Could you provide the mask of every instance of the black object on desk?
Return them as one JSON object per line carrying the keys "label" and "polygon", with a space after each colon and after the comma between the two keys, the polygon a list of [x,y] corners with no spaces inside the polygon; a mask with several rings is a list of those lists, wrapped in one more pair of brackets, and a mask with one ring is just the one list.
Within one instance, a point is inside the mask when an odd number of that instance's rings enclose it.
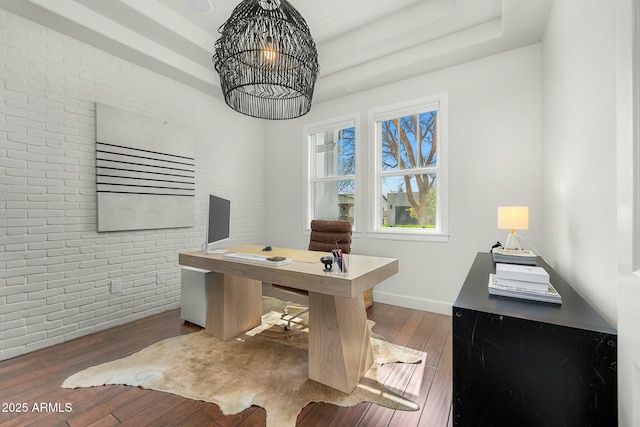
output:
{"label": "black object on desk", "polygon": [[550,280],[562,297],[562,305],[489,295],[487,287],[489,273],[495,273],[495,266],[489,253],[478,253],[453,307],[453,402],[454,426],[617,426],[617,332],[540,257],[536,261],[550,274]]}

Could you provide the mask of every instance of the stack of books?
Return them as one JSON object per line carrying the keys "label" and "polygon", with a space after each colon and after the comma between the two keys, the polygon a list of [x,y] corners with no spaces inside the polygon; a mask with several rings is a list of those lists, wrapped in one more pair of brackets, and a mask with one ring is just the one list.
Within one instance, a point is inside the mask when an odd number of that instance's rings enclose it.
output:
{"label": "stack of books", "polygon": [[562,299],[557,291],[549,281],[549,275],[542,267],[499,263],[496,266],[496,274],[490,274],[488,286],[489,294],[560,304],[562,303]]}
{"label": "stack of books", "polygon": [[536,266],[536,255],[532,251],[519,249],[506,249],[498,247],[492,250],[493,261],[497,263],[507,263],[512,264],[531,265]]}

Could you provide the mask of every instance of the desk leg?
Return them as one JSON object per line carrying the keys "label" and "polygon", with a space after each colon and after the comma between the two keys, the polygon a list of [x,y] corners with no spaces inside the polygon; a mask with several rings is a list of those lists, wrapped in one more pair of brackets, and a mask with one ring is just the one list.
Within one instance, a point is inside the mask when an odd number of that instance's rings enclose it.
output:
{"label": "desk leg", "polygon": [[229,339],[260,325],[262,311],[261,307],[262,285],[260,281],[215,272],[211,272],[211,276],[206,321],[206,332],[223,340]]}
{"label": "desk leg", "polygon": [[351,393],[373,363],[373,357],[364,303],[362,296],[351,299],[309,292],[309,378],[345,393]]}

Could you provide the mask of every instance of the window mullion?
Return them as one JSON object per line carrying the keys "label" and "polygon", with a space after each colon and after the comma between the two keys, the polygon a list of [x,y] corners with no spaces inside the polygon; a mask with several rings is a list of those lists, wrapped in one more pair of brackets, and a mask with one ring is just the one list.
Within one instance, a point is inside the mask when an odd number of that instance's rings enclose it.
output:
{"label": "window mullion", "polygon": [[316,178],[312,178],[313,183],[314,182],[328,182],[346,180],[353,180],[355,179],[355,175],[345,175],[341,176],[323,177]]}
{"label": "window mullion", "polygon": [[386,171],[379,171],[378,174],[379,177],[386,177],[399,176],[412,175],[431,174],[435,174],[439,171],[437,167],[431,167],[427,168],[405,169],[400,170]]}

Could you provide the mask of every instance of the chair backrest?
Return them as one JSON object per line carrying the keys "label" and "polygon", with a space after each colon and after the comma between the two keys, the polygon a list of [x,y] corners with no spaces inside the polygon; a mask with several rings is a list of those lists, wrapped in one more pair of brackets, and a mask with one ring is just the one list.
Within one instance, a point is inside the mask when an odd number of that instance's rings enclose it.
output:
{"label": "chair backrest", "polygon": [[352,229],[350,221],[311,220],[311,232],[308,250],[329,252],[337,247],[341,249],[343,253],[350,254]]}

